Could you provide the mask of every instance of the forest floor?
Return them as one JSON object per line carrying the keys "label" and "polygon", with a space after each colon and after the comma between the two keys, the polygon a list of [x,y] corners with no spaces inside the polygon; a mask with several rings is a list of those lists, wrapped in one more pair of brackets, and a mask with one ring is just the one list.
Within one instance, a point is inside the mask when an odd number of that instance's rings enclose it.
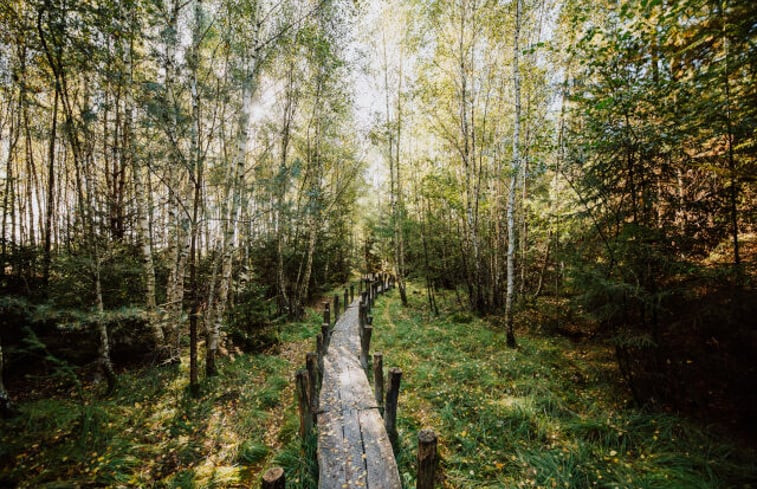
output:
{"label": "forest floor", "polygon": [[[429,316],[424,291],[410,283],[408,308],[402,308],[396,289],[378,298],[374,310],[373,351],[383,351],[385,368],[397,366],[403,370],[398,423],[401,440],[398,462],[404,487],[415,487],[416,432],[427,426],[439,435],[441,485],[445,488],[757,488],[757,458],[752,450],[727,442],[727,437],[671,414],[641,411],[632,407],[628,393],[620,386],[611,348],[592,342],[579,342],[538,332],[538,325],[547,319],[533,311],[523,314],[519,322],[534,326],[518,330],[519,349],[507,349],[503,330],[460,310],[452,301],[441,300],[442,312],[438,317]],[[203,382],[199,399],[188,395],[186,363],[175,369],[154,367],[121,372],[119,390],[105,398],[101,385],[90,384],[47,398],[30,394],[19,402],[20,417],[0,422],[0,487],[68,488],[79,487],[138,487],[217,488],[255,487],[262,471],[275,463],[287,469],[288,488],[315,488],[313,446],[302,448],[297,436],[298,421],[292,387],[294,371],[304,362],[305,352],[312,349],[322,318],[312,310],[305,321],[280,326],[280,345],[275,352],[230,356],[221,360],[221,376]]]}

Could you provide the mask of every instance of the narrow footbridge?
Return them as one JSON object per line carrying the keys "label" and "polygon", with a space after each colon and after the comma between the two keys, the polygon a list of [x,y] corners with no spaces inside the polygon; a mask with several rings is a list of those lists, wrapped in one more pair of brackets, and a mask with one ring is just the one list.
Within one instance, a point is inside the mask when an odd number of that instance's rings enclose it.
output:
{"label": "narrow footbridge", "polygon": [[[361,298],[355,298],[339,318],[330,333],[322,360],[322,375],[317,414],[319,482],[319,489],[345,489],[349,488],[374,489],[401,489],[396,461],[379,404],[383,396],[383,385],[377,390],[372,389],[366,374],[367,356],[366,333],[361,323]],[[379,281],[372,293],[381,293],[386,287],[387,281]],[[368,320],[365,312],[362,321]],[[383,384],[383,372],[380,377]]]}

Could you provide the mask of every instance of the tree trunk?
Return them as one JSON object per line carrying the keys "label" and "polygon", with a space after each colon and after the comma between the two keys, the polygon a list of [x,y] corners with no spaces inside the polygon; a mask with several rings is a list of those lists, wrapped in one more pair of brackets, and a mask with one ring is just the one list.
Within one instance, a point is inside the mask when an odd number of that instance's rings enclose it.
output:
{"label": "tree trunk", "polygon": [[259,46],[256,32],[252,62],[248,69],[242,89],[242,105],[238,121],[236,148],[236,152],[229,185],[231,192],[231,204],[228,208],[228,212],[223,215],[222,258],[221,274],[215,307],[212,313],[213,317],[212,326],[208,333],[208,337],[206,345],[206,375],[212,376],[217,374],[215,359],[220,339],[220,333],[232,281],[232,267],[235,248],[234,244],[242,191],[242,183],[244,176],[244,166],[248,148],[251,109],[253,96],[256,90],[259,67]]}
{"label": "tree trunk", "polygon": [[134,189],[137,209],[136,223],[137,239],[140,245],[142,256],[145,285],[145,304],[148,320],[155,344],[156,351],[160,352],[165,346],[165,336],[157,316],[156,289],[156,283],[154,263],[152,252],[149,218],[149,211],[146,201],[146,191],[142,181],[143,177],[143,171],[140,167],[134,154],[135,148],[131,147],[131,153]]}
{"label": "tree trunk", "polygon": [[194,184],[194,190],[191,223],[189,260],[190,264],[191,300],[190,325],[190,391],[196,395],[199,389],[198,374],[198,325],[201,301],[199,290],[197,267],[198,257],[197,236],[198,238],[200,201],[202,187],[203,165],[199,141],[200,135],[199,98],[197,83],[198,54],[202,21],[202,13],[200,0],[194,0],[194,17],[191,54],[189,60],[192,108],[192,115],[190,135],[191,169],[191,178]]}
{"label": "tree trunk", "polygon": [[507,345],[515,348],[516,342],[514,332],[513,316],[514,268],[515,242],[515,228],[514,215],[515,199],[519,165],[519,143],[520,121],[520,94],[519,57],[520,11],[520,0],[516,0],[516,16],[514,36],[513,75],[515,98],[515,113],[513,139],[513,149],[510,185],[507,206],[507,258],[506,263],[507,271],[505,309],[505,322],[507,333]]}
{"label": "tree trunk", "polygon": [[43,286],[47,287],[49,280],[49,275],[51,263],[52,223],[52,219],[54,211],[55,163],[55,144],[57,129],[58,99],[58,91],[54,90],[54,95],[50,139],[48,149],[48,168],[47,197],[45,217],[43,261]]}
{"label": "tree trunk", "polygon": [[1,337],[0,339],[0,417],[6,417],[10,415],[13,409],[10,397],[4,385],[3,378],[3,374],[4,360],[2,348]]}

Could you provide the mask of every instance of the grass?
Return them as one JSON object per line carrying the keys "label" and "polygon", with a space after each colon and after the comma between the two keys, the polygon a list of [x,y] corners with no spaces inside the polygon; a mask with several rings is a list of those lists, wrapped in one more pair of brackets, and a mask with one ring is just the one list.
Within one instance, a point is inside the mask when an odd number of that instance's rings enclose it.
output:
{"label": "grass", "polygon": [[[403,368],[399,413],[400,448],[397,459],[404,488],[415,488],[415,459],[418,430],[429,426],[438,433],[441,462],[439,487],[460,489],[469,488],[757,488],[757,472],[755,452],[737,446],[672,414],[646,412],[631,408],[627,394],[619,385],[611,349],[591,343],[580,344],[520,328],[518,350],[507,349],[503,331],[444,302],[441,316],[429,317],[422,292],[410,283],[408,307],[402,308],[396,290],[380,297],[374,308],[373,351],[383,351],[385,367]],[[219,488],[258,487],[260,475],[273,464],[285,467],[289,489],[316,489],[315,439],[300,442],[292,378],[313,345],[321,320],[320,312],[309,311],[305,322],[280,325],[278,352],[222,358],[219,377],[204,380],[198,399],[189,395],[185,363],[179,368],[147,368],[121,373],[119,389],[109,397],[102,396],[102,386],[84,384],[82,401],[61,393],[50,399],[28,398],[19,403],[20,416],[0,422],[0,487],[66,488],[81,487]],[[538,326],[539,318],[523,318],[521,322]]]}
{"label": "grass", "polygon": [[[695,488],[757,488],[757,458],[753,451],[738,447],[675,415],[634,410],[627,394],[619,385],[611,349],[592,343],[577,344],[562,338],[520,331],[518,350],[507,349],[505,333],[484,320],[453,309],[449,302],[440,317],[429,317],[422,291],[409,284],[409,306],[403,309],[396,290],[378,299],[374,311],[373,350],[383,352],[385,367],[399,366],[403,371],[398,424],[401,440],[398,462],[403,483],[408,488],[415,487],[415,458],[418,430],[428,426],[438,433],[441,462],[440,486],[447,488]],[[539,319],[529,318],[532,325]]]}
{"label": "grass", "polygon": [[198,398],[190,396],[188,389],[187,360],[179,367],[152,367],[120,373],[118,390],[104,398],[101,386],[85,385],[83,399],[78,400],[73,391],[50,398],[29,398],[18,403],[20,415],[9,420],[0,420],[0,487],[58,488],[91,487],[224,488],[257,486],[261,473],[273,464],[283,465],[293,488],[315,488],[313,457],[302,456],[315,450],[313,440],[303,446],[297,435],[298,420],[293,390],[293,373],[304,360],[305,351],[314,347],[314,337],[320,326],[320,316],[311,312],[304,322],[283,325],[278,332],[281,341],[279,353],[229,356],[220,361],[220,376],[204,380]]}

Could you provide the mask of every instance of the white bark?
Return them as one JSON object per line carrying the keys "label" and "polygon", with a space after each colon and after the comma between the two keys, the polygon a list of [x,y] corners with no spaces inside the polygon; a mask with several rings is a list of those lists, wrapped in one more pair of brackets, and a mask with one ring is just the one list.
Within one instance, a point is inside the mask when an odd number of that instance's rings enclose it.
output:
{"label": "white bark", "polygon": [[[228,189],[230,189],[231,203],[223,214],[222,258],[221,274],[216,301],[211,313],[213,317],[212,327],[208,332],[206,349],[207,361],[207,372],[210,376],[215,374],[215,358],[219,343],[221,329],[232,282],[233,259],[235,250],[235,239],[242,195],[242,185],[244,177],[245,163],[248,149],[251,113],[251,109],[257,86],[257,79],[260,68],[260,57],[259,30],[255,36],[252,58],[242,85],[242,104],[239,115],[236,148]],[[224,208],[228,205],[223,203]]]}
{"label": "white bark", "polygon": [[520,17],[520,0],[516,0],[516,16],[514,36],[513,77],[515,101],[515,115],[513,137],[513,150],[510,183],[506,213],[507,225],[507,236],[508,236],[506,265],[507,269],[505,306],[505,322],[507,330],[507,341],[509,346],[515,346],[512,305],[514,288],[515,225],[514,218],[515,196],[519,170],[519,149],[520,115],[521,110],[520,99],[519,51]]}

